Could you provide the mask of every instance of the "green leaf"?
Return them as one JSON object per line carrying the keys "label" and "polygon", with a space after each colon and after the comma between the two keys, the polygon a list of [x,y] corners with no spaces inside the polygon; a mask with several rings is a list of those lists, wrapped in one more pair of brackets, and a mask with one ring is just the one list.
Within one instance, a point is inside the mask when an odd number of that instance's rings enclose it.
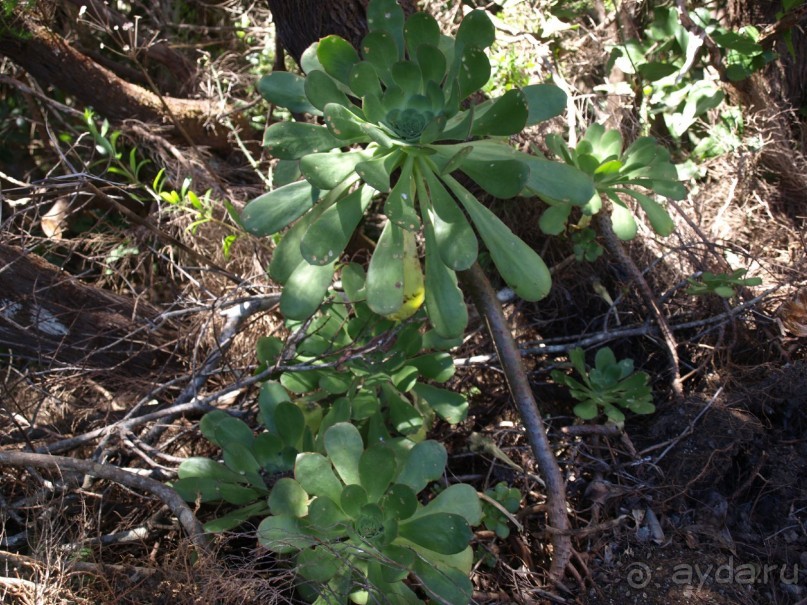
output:
{"label": "green leaf", "polygon": [[426,45],[436,47],[439,43],[441,34],[439,25],[435,19],[427,13],[423,12],[417,12],[407,19],[404,29],[404,34],[408,51],[412,55],[416,53],[421,45]]}
{"label": "green leaf", "polygon": [[433,172],[429,168],[425,167],[420,171],[425,178],[428,185],[428,197],[425,192],[420,194],[421,200],[421,212],[426,214],[433,227],[433,234],[440,258],[448,268],[456,271],[468,269],[476,260],[478,253],[478,241],[469,222],[454,200]]}
{"label": "green leaf", "polygon": [[272,156],[282,159],[291,160],[298,159],[310,153],[326,151],[347,144],[342,140],[336,139],[327,129],[319,125],[299,122],[279,122],[268,127],[264,136],[264,146]]}
{"label": "green leaf", "polygon": [[322,115],[321,112],[327,104],[332,103],[348,106],[350,103],[347,97],[334,80],[323,71],[316,70],[311,72],[307,77],[305,83],[305,92],[310,102],[318,110],[317,114]]}
{"label": "green leaf", "polygon": [[344,140],[367,140],[365,128],[366,123],[358,117],[347,108],[342,105],[334,103],[331,103],[326,105],[323,111],[325,123],[328,129],[334,136]]}
{"label": "green leaf", "polygon": [[309,154],[300,160],[300,167],[303,174],[310,184],[317,188],[328,190],[335,188],[353,173],[357,164],[370,158],[372,153],[362,150],[358,151]]}
{"label": "green leaf", "polygon": [[281,313],[289,319],[304,320],[314,314],[322,302],[331,283],[335,268],[335,261],[325,265],[312,265],[303,259],[298,265],[286,282],[281,295],[279,306]]}
{"label": "green leaf", "polygon": [[293,479],[288,477],[284,477],[277,480],[267,500],[271,511],[273,515],[287,515],[295,517],[304,517],[308,511],[308,496],[299,483]]}
{"label": "green leaf", "polygon": [[611,219],[614,232],[620,240],[627,241],[632,240],[637,234],[638,228],[632,213],[615,194],[608,192],[608,196],[612,202],[612,206]]}
{"label": "green leaf", "polygon": [[490,78],[491,72],[489,59],[482,49],[474,47],[466,47],[463,51],[459,66],[459,72],[457,77],[459,100],[464,99],[472,93],[480,89],[487,83]]}
{"label": "green leaf", "polygon": [[356,263],[350,263],[342,267],[341,276],[342,284],[349,301],[355,303],[362,301],[366,299],[366,292],[365,288],[366,276],[364,269]]}
{"label": "green leaf", "polygon": [[252,488],[207,477],[189,477],[173,482],[172,487],[185,501],[192,502],[196,501],[207,502],[223,501],[237,505],[243,505],[253,502],[260,497],[260,493]]}
{"label": "green leaf", "polygon": [[489,47],[495,42],[495,29],[492,22],[484,10],[473,10],[466,15],[461,23],[456,35],[456,44],[479,49],[484,49]]}
{"label": "green leaf", "polygon": [[316,546],[315,548],[302,550],[298,556],[296,561],[295,568],[296,572],[302,577],[313,582],[326,582],[332,578],[343,568],[344,564],[332,550],[327,546]]}
{"label": "green leaf", "polygon": [[246,445],[239,443],[230,443],[223,452],[223,459],[226,465],[234,472],[245,477],[251,485],[260,489],[267,487],[260,475],[261,466],[255,458],[251,450],[252,443]]}
{"label": "green leaf", "polygon": [[419,356],[409,360],[407,362],[416,368],[422,377],[441,383],[446,382],[454,375],[456,368],[454,364],[452,356],[444,352],[435,352]]}
{"label": "green leaf", "polygon": [[355,484],[344,486],[342,490],[339,501],[342,509],[351,517],[356,518],[361,514],[361,510],[368,502],[368,496],[366,491],[361,485]]}
{"label": "green leaf", "polygon": [[461,170],[472,179],[486,191],[497,198],[504,199],[511,198],[521,193],[530,175],[530,168],[526,163],[516,159],[508,160],[479,160],[473,159],[473,153],[461,163]]}
{"label": "green leaf", "polygon": [[361,61],[353,66],[349,77],[351,90],[359,97],[373,96],[374,97],[380,97],[382,93],[378,73],[372,63],[365,61]]}
{"label": "green leaf", "polygon": [[412,176],[414,161],[413,156],[407,156],[396,184],[390,192],[384,205],[384,212],[391,222],[400,228],[410,231],[417,231],[420,227],[420,220],[414,206],[415,198],[415,183]]}
{"label": "green leaf", "polygon": [[468,400],[462,395],[455,392],[425,384],[419,383],[413,388],[414,392],[420,397],[442,418],[451,424],[456,424],[465,420],[467,416],[468,406]]}
{"label": "green leaf", "polygon": [[452,338],[460,336],[464,331],[467,325],[468,317],[463,295],[457,284],[457,277],[455,272],[445,264],[438,249],[439,247],[429,213],[424,216],[424,229],[426,242],[425,275],[425,302],[429,318],[435,331],[443,338]]}
{"label": "green leaf", "polygon": [[399,60],[399,52],[394,38],[390,33],[379,31],[371,31],[362,41],[361,48],[364,59],[374,66],[377,70],[380,77],[385,80],[388,85],[391,84],[390,67]]}
{"label": "green leaf", "polygon": [[265,514],[268,510],[265,502],[258,502],[253,504],[233,511],[223,516],[205,523],[204,528],[206,532],[217,533],[231,530],[241,525],[253,517]]}
{"label": "green leaf", "polygon": [[454,513],[462,516],[470,526],[475,526],[481,523],[483,511],[475,488],[468,484],[461,483],[451,485],[442,491],[424,507],[415,512],[413,517],[425,516],[437,513]]}
{"label": "green leaf", "polygon": [[427,440],[417,444],[411,449],[395,482],[408,486],[416,493],[422,491],[429,482],[439,479],[442,475],[447,461],[446,449],[438,442],[431,440]]}
{"label": "green leaf", "polygon": [[318,496],[323,496],[338,502],[341,496],[343,486],[334,473],[331,464],[327,458],[317,453],[302,453],[297,456],[294,468],[295,478],[301,486],[309,495]]}
{"label": "green leaf", "polygon": [[381,506],[385,514],[388,518],[392,518],[400,520],[406,519],[412,516],[418,508],[418,502],[416,493],[408,486],[397,482],[395,485],[391,486],[381,501]]}
{"label": "green leaf", "polygon": [[205,415],[200,422],[200,430],[207,439],[220,447],[225,448],[232,443],[241,443],[250,444],[254,438],[252,430],[247,424],[221,410],[215,410]]}
{"label": "green leaf", "polygon": [[428,92],[428,83],[432,83],[436,85],[440,95],[440,110],[445,101],[440,86],[445,76],[447,68],[447,62],[445,56],[436,45],[422,45],[417,50],[416,55],[417,61],[422,73],[423,82],[426,83]]}
{"label": "green leaf", "polygon": [[410,61],[399,61],[391,66],[391,74],[395,83],[409,95],[422,92],[423,88],[422,73],[420,67],[416,64]]}
{"label": "green leaf", "polygon": [[390,178],[392,173],[398,166],[403,156],[403,152],[398,147],[392,152],[358,163],[355,168],[360,177],[369,185],[380,192],[388,192],[390,189]]}
{"label": "green leaf", "polygon": [[419,432],[423,426],[423,417],[419,411],[402,395],[391,385],[387,383],[382,384],[382,398],[387,407],[389,418],[389,422],[394,430],[403,435],[409,435]]}
{"label": "green leaf", "polygon": [[320,40],[317,49],[317,58],[327,74],[345,84],[350,84],[349,76],[352,68],[359,60],[358,54],[351,44],[341,37],[334,35],[330,35]]}
{"label": "green leaf", "polygon": [[370,187],[361,187],[328,208],[316,219],[308,229],[302,239],[300,246],[302,256],[308,263],[322,265],[334,262],[340,258],[371,201],[374,193]]}
{"label": "green leaf", "polygon": [[276,407],[274,411],[274,416],[275,428],[286,444],[291,445],[298,443],[302,436],[305,428],[305,418],[301,409],[293,403],[289,402],[280,402]]}
{"label": "green leaf", "polygon": [[585,205],[595,194],[595,189],[591,177],[572,166],[527,154],[522,160],[528,164],[530,172],[526,184],[526,189],[535,194],[553,199],[578,205]]}
{"label": "green leaf", "polygon": [[264,76],[258,81],[257,88],[260,94],[269,102],[288,109],[294,113],[309,113],[313,115],[321,114],[309,101],[305,92],[305,79],[299,75],[284,71],[277,71]]}
{"label": "green leaf", "polygon": [[364,448],[361,436],[357,428],[350,423],[342,422],[330,427],[324,434],[324,443],[325,449],[337,473],[345,484],[360,484],[359,461]]}
{"label": "green leaf", "polygon": [[642,77],[651,82],[659,80],[678,72],[679,68],[673,64],[655,61],[650,61],[639,65],[638,64],[637,71]]}
{"label": "green leaf", "polygon": [[548,235],[558,235],[564,231],[570,214],[572,209],[572,205],[568,203],[558,203],[560,204],[551,205],[543,212],[539,220],[539,226],[542,232]]}
{"label": "green leaf", "polygon": [[428,595],[433,598],[435,602],[446,603],[470,603],[473,596],[473,586],[467,573],[450,566],[434,565],[420,559],[416,559],[414,565],[414,572]]}
{"label": "green leaf", "polygon": [[398,53],[398,58],[403,58],[404,48],[404,14],[403,10],[395,0],[375,0],[367,5],[367,20],[369,32],[375,32],[379,31],[388,33],[393,39]]}
{"label": "green leaf", "polygon": [[636,199],[644,211],[654,230],[660,235],[665,237],[671,234],[676,226],[665,208],[655,200],[632,189],[620,189],[619,191]]}
{"label": "green leaf", "polygon": [[379,239],[368,268],[366,287],[368,305],[372,311],[381,315],[386,315],[394,313],[401,307],[403,300],[404,266],[403,267],[404,239],[403,230],[391,222],[387,222]]}
{"label": "green leaf", "polygon": [[404,538],[424,548],[438,553],[447,555],[459,553],[467,547],[473,535],[465,519],[460,515],[453,513],[437,513],[428,515],[411,517],[399,524],[399,535]]}
{"label": "green leaf", "polygon": [[177,474],[180,479],[196,477],[202,477],[230,483],[243,483],[245,478],[229,469],[225,466],[215,461],[208,458],[198,457],[193,457],[187,459],[182,462],[177,470]]}
{"label": "green leaf", "polygon": [[359,463],[359,472],[361,485],[366,491],[369,502],[377,502],[384,494],[392,481],[396,471],[396,461],[393,453],[386,447],[376,443],[366,450],[361,456]]}
{"label": "green leaf", "polygon": [[547,295],[551,286],[551,276],[544,262],[536,252],[511,232],[509,228],[452,177],[446,176],[445,181],[463,205],[476,226],[479,233],[485,243],[500,274],[517,295],[525,300],[536,301]]}
{"label": "green leaf", "polygon": [[528,115],[528,108],[526,99],[520,90],[512,89],[494,101],[484,113],[478,111],[472,127],[472,134],[479,136],[510,136],[521,132],[527,123]]}
{"label": "green leaf", "polygon": [[[292,515],[267,516],[259,525],[257,531],[258,542],[273,552],[280,554],[290,554],[318,543],[316,539],[307,534],[303,522],[298,518]],[[279,482],[285,480],[280,478]]]}
{"label": "green leaf", "polygon": [[294,271],[303,260],[300,250],[300,244],[305,233],[312,222],[326,209],[327,204],[316,204],[313,209],[304,215],[284,234],[280,242],[273,252],[268,273],[272,279],[282,284],[286,283]]}
{"label": "green leaf", "polygon": [[526,99],[528,107],[528,115],[526,125],[530,126],[557,116],[563,113],[566,109],[567,99],[566,93],[562,91],[559,87],[549,84],[538,84],[523,87],[521,91]]}
{"label": "green leaf", "polygon": [[264,194],[249,202],[242,213],[241,218],[243,224],[247,231],[258,236],[264,236],[276,233],[304,214],[321,196],[321,192],[306,181],[300,181],[279,188]]}

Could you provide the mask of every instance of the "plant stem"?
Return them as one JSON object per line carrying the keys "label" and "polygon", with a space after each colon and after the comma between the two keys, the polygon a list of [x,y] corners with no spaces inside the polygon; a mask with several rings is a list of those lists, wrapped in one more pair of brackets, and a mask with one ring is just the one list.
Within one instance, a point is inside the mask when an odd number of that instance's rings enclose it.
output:
{"label": "plant stem", "polygon": [[669,354],[671,371],[673,376],[671,385],[676,398],[680,399],[684,396],[677,352],[677,342],[666,318],[660,309],[656,299],[649,285],[631,257],[626,252],[622,244],[614,232],[610,216],[607,211],[611,208],[603,207],[602,211],[597,215],[599,227],[607,248],[622,266],[636,284],[646,305],[656,321]]}
{"label": "plant stem", "polygon": [[538,410],[537,404],[522,363],[519,351],[492,286],[479,265],[475,263],[470,269],[459,273],[465,291],[469,293],[479,313],[484,319],[506,377],[508,386],[521,418],[540,472],[546,484],[548,524],[552,527],[551,540],[554,554],[549,576],[556,582],[561,581],[572,554],[571,540],[567,532],[569,528],[564,480],[546,433],[545,427]]}

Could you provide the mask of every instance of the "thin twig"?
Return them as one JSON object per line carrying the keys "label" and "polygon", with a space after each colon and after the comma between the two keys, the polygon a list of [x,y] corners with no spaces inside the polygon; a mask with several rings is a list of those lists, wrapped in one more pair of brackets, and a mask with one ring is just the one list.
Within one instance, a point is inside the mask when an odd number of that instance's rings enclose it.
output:
{"label": "thin twig", "polygon": [[115,482],[130,488],[148,492],[155,496],[165,503],[176,517],[198,550],[203,553],[209,553],[209,538],[189,507],[173,489],[164,484],[149,478],[133,474],[111,465],[104,465],[89,461],[65,457],[14,451],[0,451],[0,465],[19,467],[34,467],[52,469],[62,472],[68,470],[81,472],[85,474]]}

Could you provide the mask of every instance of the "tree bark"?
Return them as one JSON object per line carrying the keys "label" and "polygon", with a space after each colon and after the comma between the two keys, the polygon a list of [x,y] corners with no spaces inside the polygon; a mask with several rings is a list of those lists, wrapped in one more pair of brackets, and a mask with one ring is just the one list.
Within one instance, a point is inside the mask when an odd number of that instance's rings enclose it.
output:
{"label": "tree bark", "polygon": [[213,120],[219,112],[210,101],[204,100],[162,97],[141,87],[129,83],[75,49],[59,36],[37,21],[29,11],[20,8],[11,18],[0,23],[0,55],[8,57],[46,87],[54,86],[77,98],[81,103],[92,107],[105,117],[114,121],[133,119],[149,124],[159,124],[169,137],[182,143],[206,146],[216,149],[229,149],[228,132]]}

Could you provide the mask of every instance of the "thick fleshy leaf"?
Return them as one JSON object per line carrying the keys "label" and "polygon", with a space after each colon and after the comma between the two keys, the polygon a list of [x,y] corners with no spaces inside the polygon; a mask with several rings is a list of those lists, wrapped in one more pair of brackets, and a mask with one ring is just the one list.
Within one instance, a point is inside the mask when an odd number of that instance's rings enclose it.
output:
{"label": "thick fleshy leaf", "polygon": [[566,109],[567,95],[559,87],[549,84],[538,84],[523,87],[521,91],[526,99],[528,107],[528,114],[526,126],[530,126],[557,116],[563,113]]}
{"label": "thick fleshy leaf", "polygon": [[391,425],[397,432],[403,435],[409,435],[419,432],[423,426],[423,417],[419,411],[402,395],[391,385],[386,383],[382,385],[382,396],[387,408]]}
{"label": "thick fleshy leaf", "polygon": [[439,246],[435,238],[434,228],[428,214],[424,218],[424,227],[426,243],[425,276],[425,303],[430,321],[436,332],[443,338],[453,338],[462,334],[467,326],[468,316],[463,295],[457,284],[457,274],[445,264],[438,250]]}
{"label": "thick fleshy leaf", "polygon": [[564,231],[573,206],[568,203],[559,203],[550,206],[543,212],[539,220],[539,226],[542,232],[548,235],[558,235]]}
{"label": "thick fleshy leaf", "polygon": [[381,502],[382,509],[388,517],[400,520],[408,518],[414,514],[418,508],[418,502],[416,493],[409,486],[399,483],[395,483],[387,492]]}
{"label": "thick fleshy leaf", "polygon": [[314,582],[326,582],[334,577],[344,564],[334,552],[328,546],[318,546],[312,549],[306,549],[301,551],[295,563],[295,570],[301,577]]}
{"label": "thick fleshy leaf", "polygon": [[446,603],[469,603],[473,596],[473,586],[467,573],[450,566],[431,565],[427,561],[416,559],[414,565],[414,572],[427,594],[437,602]]}
{"label": "thick fleshy leaf", "polygon": [[380,77],[384,80],[387,85],[391,84],[391,76],[390,72],[392,65],[399,60],[399,54],[394,37],[387,32],[375,31],[368,34],[362,41],[361,48],[364,59],[373,65],[376,69]]}
{"label": "thick fleshy leaf", "polygon": [[261,497],[260,493],[253,488],[207,477],[189,477],[173,482],[172,487],[185,501],[192,502],[196,501],[207,502],[224,501],[231,504],[240,505],[248,504]]}
{"label": "thick fleshy leaf", "polygon": [[344,486],[341,492],[339,502],[342,509],[350,516],[356,518],[360,515],[361,510],[368,502],[368,496],[366,491],[361,485],[355,484]]}
{"label": "thick fleshy leaf", "polygon": [[361,187],[329,207],[315,220],[303,236],[300,246],[301,253],[304,259],[311,264],[322,265],[330,263],[339,259],[363,216],[372,199],[373,191],[370,187]]}
{"label": "thick fleshy leaf", "polygon": [[274,418],[275,428],[286,444],[296,445],[301,438],[305,429],[305,418],[301,409],[293,403],[289,402],[280,402],[275,409],[274,414]]}
{"label": "thick fleshy leaf", "polygon": [[[428,45],[418,47],[416,57],[422,73],[424,83],[432,82],[438,85],[441,84],[447,69],[447,62],[445,57],[441,51],[436,46]],[[441,106],[444,102],[441,90]]]}
{"label": "thick fleshy leaf", "polygon": [[526,300],[534,301],[539,300],[547,295],[551,286],[551,277],[548,269],[539,255],[519,238],[515,236],[509,228],[452,177],[446,176],[445,181],[463,205],[476,226],[479,233],[485,243],[500,274],[517,295]]}
{"label": "thick fleshy leaf", "polygon": [[440,135],[440,140],[448,141],[452,141],[456,140],[463,141],[467,140],[470,136],[471,129],[473,124],[474,114],[474,106],[471,106],[467,111],[461,112],[453,117],[446,125],[444,132]]}
{"label": "thick fleshy leaf", "polygon": [[310,153],[326,151],[347,144],[345,141],[335,138],[328,130],[319,125],[300,122],[279,122],[268,127],[264,136],[264,146],[271,155],[278,158],[289,160],[298,159]]}
{"label": "thick fleshy leaf", "polygon": [[358,430],[353,424],[342,422],[332,426],[324,433],[324,447],[338,475],[345,484],[360,484],[359,463],[364,447],[362,439]]}
{"label": "thick fleshy leaf", "polygon": [[412,55],[418,50],[421,45],[428,45],[436,47],[439,43],[441,33],[439,25],[435,19],[427,13],[423,12],[417,12],[410,17],[406,22],[404,29],[404,34],[408,50]]}
{"label": "thick fleshy leaf", "polygon": [[400,88],[410,94],[419,93],[423,90],[422,73],[420,67],[412,61],[401,61],[391,65],[391,73],[394,81]]}
{"label": "thick fleshy leaf", "polygon": [[323,496],[338,502],[341,496],[343,486],[334,473],[330,461],[319,453],[306,452],[298,455],[294,466],[295,478],[301,486],[309,495],[318,496]]}
{"label": "thick fleshy leaf", "polygon": [[376,313],[386,315],[396,312],[401,306],[403,302],[404,270],[403,263],[404,231],[391,222],[387,222],[379,239],[368,268],[366,287],[368,307]]}
{"label": "thick fleshy leaf", "polygon": [[261,95],[269,102],[288,109],[294,113],[310,113],[318,116],[320,113],[307,98],[305,90],[305,79],[299,75],[284,71],[276,71],[262,77],[258,82],[257,88]]}
{"label": "thick fleshy leaf", "polygon": [[223,452],[223,459],[228,468],[246,478],[252,486],[261,489],[267,487],[260,475],[261,466],[255,458],[251,450],[251,444],[247,445],[239,443],[231,443]]}
{"label": "thick fleshy leaf", "polygon": [[472,126],[472,134],[479,136],[510,136],[521,132],[527,123],[528,109],[526,98],[519,89],[512,89],[494,101],[484,113],[478,111]]}
{"label": "thick fleshy leaf", "polygon": [[198,457],[193,457],[183,461],[177,470],[177,474],[180,479],[195,477],[203,477],[231,483],[243,483],[245,478],[221,464],[208,458]]}
{"label": "thick fleshy leaf", "polygon": [[451,485],[441,492],[425,506],[414,513],[413,518],[442,512],[460,514],[470,526],[476,526],[482,521],[482,510],[476,489],[471,485],[462,483]]}
{"label": "thick fleshy leaf", "polygon": [[342,284],[349,301],[353,303],[361,302],[366,299],[366,292],[365,288],[366,274],[363,267],[356,263],[350,263],[342,267],[341,276]]}
{"label": "thick fleshy leaf", "polygon": [[317,543],[316,539],[307,534],[302,521],[297,517],[290,515],[267,516],[259,525],[257,531],[258,542],[273,552],[280,554],[291,554]]}
{"label": "thick fleshy leaf", "polygon": [[258,502],[233,511],[219,518],[206,522],[203,526],[206,532],[217,533],[231,530],[241,525],[253,517],[260,516],[264,516],[268,510],[265,502]]}
{"label": "thick fleshy leaf", "polygon": [[364,150],[346,152],[309,154],[300,160],[300,168],[307,181],[317,188],[327,190],[335,188],[353,173],[357,164],[370,158],[372,154]]}
{"label": "thick fleshy leaf", "polygon": [[346,106],[350,103],[347,97],[334,80],[323,71],[317,70],[309,73],[305,81],[305,92],[307,97],[318,111],[319,116],[327,103],[335,103]]}
{"label": "thick fleshy leaf", "polygon": [[504,199],[512,198],[522,192],[530,175],[530,167],[524,162],[518,159],[506,160],[476,160],[472,152],[461,164],[460,169],[486,191],[497,198]]}
{"label": "thick fleshy leaf", "polygon": [[421,398],[442,418],[451,424],[456,424],[465,420],[467,416],[468,408],[468,401],[464,396],[458,393],[430,385],[420,383],[414,386],[413,391]]}
{"label": "thick fleshy leaf", "polygon": [[288,515],[296,517],[302,517],[306,515],[308,510],[308,496],[300,484],[295,480],[289,477],[279,478],[275,484],[267,500],[271,511],[273,515]]}
{"label": "thick fleshy leaf", "polygon": [[350,84],[349,76],[352,68],[359,60],[358,54],[351,44],[341,37],[334,35],[330,35],[320,40],[317,49],[317,58],[327,74],[345,84]]}
{"label": "thick fleshy leaf", "polygon": [[431,440],[427,440],[416,444],[410,451],[395,482],[408,486],[416,493],[422,491],[429,482],[436,480],[442,476],[447,460],[447,454],[445,448],[438,442]]}
{"label": "thick fleshy leaf", "polygon": [[200,430],[205,437],[213,443],[223,448],[227,447],[231,443],[241,443],[250,444],[254,438],[252,430],[245,422],[228,414],[222,410],[214,410],[203,417],[200,423]]}
{"label": "thick fleshy leaf", "polygon": [[455,513],[437,513],[421,516],[414,516],[400,523],[398,530],[400,536],[428,550],[447,555],[454,554],[461,552],[468,546],[473,534],[466,521],[462,516]]}
{"label": "thick fleshy leaf", "polygon": [[614,232],[620,240],[627,241],[632,240],[636,236],[638,229],[633,215],[629,209],[625,207],[623,202],[616,197],[616,195],[609,192],[608,196],[612,202],[611,221]]}
{"label": "thick fleshy leaf", "polygon": [[371,96],[380,97],[382,93],[378,73],[373,65],[367,61],[361,61],[353,66],[349,77],[351,90],[359,97]]}
{"label": "thick fleshy leaf", "polygon": [[480,89],[487,83],[490,78],[491,72],[489,59],[482,49],[474,47],[466,47],[463,52],[460,62],[457,78],[459,85],[459,96],[460,100],[464,99],[472,93]]}
{"label": "thick fleshy leaf", "polygon": [[273,252],[269,267],[269,274],[272,279],[282,284],[286,283],[294,271],[303,260],[300,250],[300,244],[305,233],[312,222],[328,207],[324,204],[318,204],[310,211],[301,217],[283,236],[280,242]]}
{"label": "thick fleshy leaf", "polygon": [[620,189],[619,191],[636,199],[644,211],[655,232],[662,236],[668,236],[674,231],[675,225],[666,209],[658,202],[650,197],[630,189]]}
{"label": "thick fleshy leaf", "polygon": [[284,316],[289,319],[304,320],[314,314],[321,304],[333,277],[335,262],[324,265],[313,265],[302,259],[285,284],[281,296],[279,307]]}
{"label": "thick fleshy leaf", "polygon": [[456,368],[450,354],[443,352],[435,352],[426,354],[406,361],[416,368],[421,376],[427,379],[442,383],[447,381],[454,375]]}
{"label": "thick fleshy leaf", "polygon": [[383,495],[392,481],[396,470],[396,460],[391,450],[381,444],[376,444],[367,449],[361,456],[359,464],[359,472],[362,486],[366,491],[369,502],[377,502]]}
{"label": "thick fleshy leaf", "polygon": [[390,180],[392,172],[397,168],[403,155],[401,149],[396,149],[390,153],[380,156],[358,163],[355,168],[357,173],[368,185],[381,192],[388,192],[390,189]]}
{"label": "thick fleshy leaf", "polygon": [[324,107],[324,120],[328,129],[334,136],[344,140],[359,139],[365,137],[365,131],[363,127],[365,122],[359,118],[346,107],[332,102]]}
{"label": "thick fleshy leaf", "polygon": [[299,181],[281,187],[257,197],[246,205],[240,217],[245,229],[254,235],[262,236],[276,233],[306,213],[322,195],[322,191],[314,187],[307,181]]}
{"label": "thick fleshy leaf", "polygon": [[456,35],[456,44],[474,48],[483,49],[490,47],[495,41],[495,29],[492,22],[484,10],[473,10],[466,15],[461,23]]}
{"label": "thick fleshy leaf", "polygon": [[531,155],[522,154],[530,170],[526,185],[526,189],[534,194],[577,205],[584,205],[595,195],[594,185],[591,177],[572,166]]}
{"label": "thick fleshy leaf", "polygon": [[420,220],[415,209],[415,189],[412,177],[414,162],[414,158],[407,156],[396,184],[388,196],[384,206],[384,212],[391,222],[403,229],[410,231],[417,231],[420,227]]}
{"label": "thick fleshy leaf", "polygon": [[370,32],[382,31],[390,34],[395,42],[399,55],[399,59],[403,58],[404,48],[404,35],[403,33],[405,16],[403,10],[396,0],[375,0],[367,5],[367,18],[368,28]]}

